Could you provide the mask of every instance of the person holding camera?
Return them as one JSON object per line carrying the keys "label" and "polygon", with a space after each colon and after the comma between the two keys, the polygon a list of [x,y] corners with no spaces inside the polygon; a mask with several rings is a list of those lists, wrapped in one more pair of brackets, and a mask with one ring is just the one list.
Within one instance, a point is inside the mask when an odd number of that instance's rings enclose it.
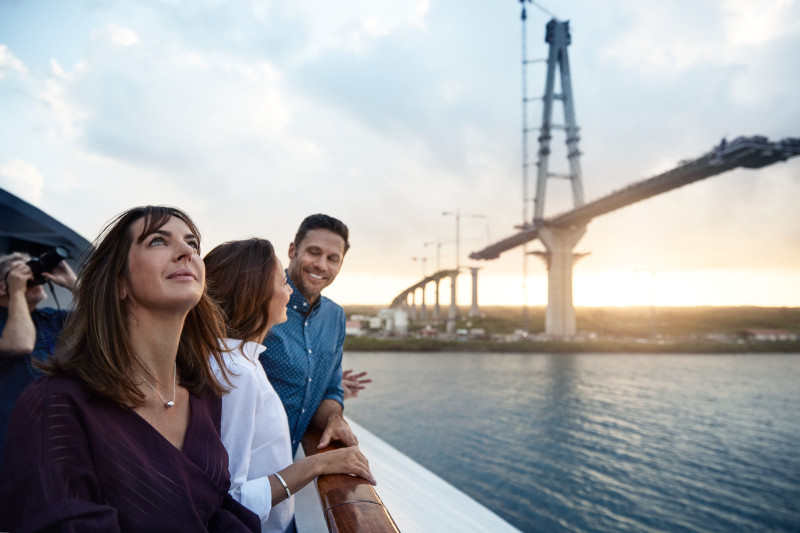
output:
{"label": "person holding camera", "polygon": [[37,309],[37,305],[47,298],[43,283],[48,280],[72,291],[76,281],[76,274],[65,261],[59,260],[49,272],[40,270],[50,267],[49,263],[42,266],[37,259],[32,259],[27,253],[16,252],[0,256],[0,459],[5,445],[9,417],[18,397],[24,388],[41,374],[31,365],[33,359],[43,360],[52,355],[57,340],[61,332],[67,311],[50,308]]}

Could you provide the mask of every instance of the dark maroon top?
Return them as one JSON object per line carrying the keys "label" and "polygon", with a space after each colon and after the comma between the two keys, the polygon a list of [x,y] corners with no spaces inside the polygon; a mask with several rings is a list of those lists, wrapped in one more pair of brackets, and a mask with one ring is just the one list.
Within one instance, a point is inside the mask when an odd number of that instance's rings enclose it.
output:
{"label": "dark maroon top", "polygon": [[71,379],[60,377],[44,377],[28,386],[19,398],[12,415],[0,478],[0,531],[112,532],[117,531],[222,532],[261,531],[258,516],[233,500],[227,493],[230,485],[227,454],[219,437],[221,399],[211,394],[191,397],[191,413],[182,451],[176,448],[134,411],[93,394]]}

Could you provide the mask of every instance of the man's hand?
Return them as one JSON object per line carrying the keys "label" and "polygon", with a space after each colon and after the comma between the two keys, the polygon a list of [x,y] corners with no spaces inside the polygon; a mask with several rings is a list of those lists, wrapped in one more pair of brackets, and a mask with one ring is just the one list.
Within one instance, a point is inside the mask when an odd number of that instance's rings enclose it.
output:
{"label": "man's hand", "polygon": [[352,446],[357,445],[357,438],[343,418],[342,405],[337,400],[329,399],[324,399],[320,404],[312,420],[313,425],[322,431],[318,449],[326,448],[332,441],[336,440],[340,441],[346,446]]}
{"label": "man's hand", "polygon": [[372,380],[363,378],[367,375],[366,371],[355,374],[352,374],[353,369],[348,369],[343,371],[342,376],[342,385],[344,393],[344,399],[354,398],[358,396],[359,391],[363,390],[366,384],[372,382]]}
{"label": "man's hand", "polygon": [[61,286],[73,291],[77,279],[76,275],[66,261],[62,260],[51,272],[46,272],[42,273],[43,277]]}
{"label": "man's hand", "polygon": [[346,422],[341,414],[333,414],[328,418],[328,422],[323,432],[317,448],[322,449],[330,445],[331,442],[336,440],[341,442],[346,446],[354,446],[358,444],[356,437]]}

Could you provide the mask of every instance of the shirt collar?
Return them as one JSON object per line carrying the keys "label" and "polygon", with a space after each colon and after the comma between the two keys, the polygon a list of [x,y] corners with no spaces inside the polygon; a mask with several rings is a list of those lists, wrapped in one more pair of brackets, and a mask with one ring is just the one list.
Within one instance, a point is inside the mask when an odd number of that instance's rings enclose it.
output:
{"label": "shirt collar", "polygon": [[232,351],[239,349],[242,354],[248,359],[253,362],[258,361],[259,354],[266,350],[266,346],[259,343],[251,342],[247,342],[237,339],[225,339],[224,344],[220,343],[224,350],[225,345]]}
{"label": "shirt collar", "polygon": [[312,310],[320,306],[324,298],[321,294],[316,303],[312,306],[310,306],[306,298],[301,293],[288,275],[288,270],[286,270],[286,275],[288,282],[292,288],[293,291],[288,304],[289,308],[301,313],[307,314]]}

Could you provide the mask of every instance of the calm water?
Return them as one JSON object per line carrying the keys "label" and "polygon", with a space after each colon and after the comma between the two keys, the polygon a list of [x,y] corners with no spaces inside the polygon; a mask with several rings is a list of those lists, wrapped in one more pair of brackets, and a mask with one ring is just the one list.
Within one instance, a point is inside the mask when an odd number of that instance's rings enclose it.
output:
{"label": "calm water", "polygon": [[346,353],[344,366],[368,371],[374,381],[359,399],[347,400],[346,413],[380,437],[481,502],[524,532],[589,532],[800,531],[800,355],[561,355]]}

